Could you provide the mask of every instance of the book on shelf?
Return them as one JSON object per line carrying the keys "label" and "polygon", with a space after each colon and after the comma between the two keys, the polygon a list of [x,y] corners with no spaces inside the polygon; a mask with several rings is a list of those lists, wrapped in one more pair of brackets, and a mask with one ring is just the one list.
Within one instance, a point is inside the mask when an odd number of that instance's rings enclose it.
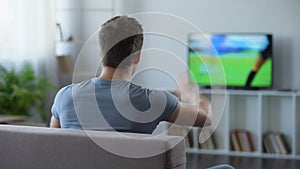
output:
{"label": "book on shelf", "polygon": [[288,154],[289,152],[288,146],[286,142],[282,133],[276,132],[266,132],[263,136],[263,143],[264,149],[266,153],[275,154]]}
{"label": "book on shelf", "polygon": [[271,142],[270,137],[268,137],[269,133],[267,133],[263,135],[263,142],[264,148],[266,153],[270,153],[273,154],[274,152]]}
{"label": "book on shelf", "polygon": [[245,130],[232,130],[231,129],[230,134],[231,150],[235,151],[252,152],[254,151],[254,144],[252,138],[252,137],[249,131]]}
{"label": "book on shelf", "polygon": [[251,152],[255,151],[255,149],[252,137],[249,131],[246,131],[245,134],[247,136],[245,136],[248,141],[247,142],[247,150],[251,151]]}
{"label": "book on shelf", "polygon": [[280,133],[278,132],[274,134],[275,136],[274,135],[277,144],[279,148],[280,154],[288,154],[288,149],[286,145],[287,145],[284,140],[283,137],[284,136]]}
{"label": "book on shelf", "polygon": [[244,137],[242,132],[241,131],[237,131],[238,140],[239,140],[241,148],[241,151],[247,152],[246,141]]}
{"label": "book on shelf", "polygon": [[237,136],[237,132],[235,130],[231,130],[233,131],[230,131],[230,135],[231,145],[232,148],[231,149],[235,151],[241,151],[240,144],[240,143]]}
{"label": "book on shelf", "polygon": [[201,129],[199,128],[198,132],[199,140],[198,138],[199,147],[200,149],[204,149],[211,150],[216,149],[216,143],[214,137],[214,136],[211,129],[209,128],[201,128]]}
{"label": "book on shelf", "polygon": [[275,138],[274,133],[270,133],[269,135],[268,133],[268,136],[270,140],[273,152],[273,153],[278,154],[280,154],[279,147],[277,143],[276,142]]}
{"label": "book on shelf", "polygon": [[175,125],[173,124],[174,125],[169,125],[168,134],[169,135],[177,136],[181,136],[184,137],[185,141],[185,146],[186,148],[190,148],[193,147],[193,132],[191,128],[182,126]]}

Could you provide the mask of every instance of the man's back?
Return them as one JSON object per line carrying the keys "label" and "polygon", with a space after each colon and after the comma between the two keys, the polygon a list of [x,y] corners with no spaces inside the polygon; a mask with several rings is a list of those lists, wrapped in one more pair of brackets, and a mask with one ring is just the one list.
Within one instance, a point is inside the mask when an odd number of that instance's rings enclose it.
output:
{"label": "man's back", "polygon": [[[168,92],[155,90],[146,89],[124,80],[117,80],[111,81],[98,78],[94,78],[77,84],[73,84],[65,87],[60,90],[57,95],[52,109],[52,113],[60,122],[62,128],[86,129],[97,130],[113,130],[125,132],[146,133],[152,133],[152,132],[160,121],[169,121],[177,107],[178,99]],[[163,93],[166,97],[166,103],[162,112],[147,111],[151,108],[149,97],[155,93]],[[130,106],[137,111],[135,112],[131,112]],[[142,120],[144,119],[151,119],[148,121]],[[156,95],[156,97],[161,97],[161,95]],[[154,100],[158,100],[162,98],[157,98]]]}

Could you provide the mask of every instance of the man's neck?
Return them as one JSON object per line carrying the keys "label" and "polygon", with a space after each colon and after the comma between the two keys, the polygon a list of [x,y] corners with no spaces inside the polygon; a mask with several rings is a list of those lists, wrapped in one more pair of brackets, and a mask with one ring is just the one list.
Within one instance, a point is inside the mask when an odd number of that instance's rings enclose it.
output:
{"label": "man's neck", "polygon": [[130,81],[133,72],[133,68],[132,67],[124,68],[120,69],[119,67],[118,69],[110,67],[104,66],[103,65],[101,73],[99,77],[100,78],[104,80],[123,80]]}

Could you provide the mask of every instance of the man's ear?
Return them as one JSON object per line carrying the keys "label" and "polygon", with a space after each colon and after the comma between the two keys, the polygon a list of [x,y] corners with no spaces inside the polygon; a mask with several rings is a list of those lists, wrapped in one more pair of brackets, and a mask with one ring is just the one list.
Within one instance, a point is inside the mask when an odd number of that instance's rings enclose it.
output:
{"label": "man's ear", "polygon": [[135,54],[134,64],[138,64],[140,60],[141,55],[141,51],[137,51]]}

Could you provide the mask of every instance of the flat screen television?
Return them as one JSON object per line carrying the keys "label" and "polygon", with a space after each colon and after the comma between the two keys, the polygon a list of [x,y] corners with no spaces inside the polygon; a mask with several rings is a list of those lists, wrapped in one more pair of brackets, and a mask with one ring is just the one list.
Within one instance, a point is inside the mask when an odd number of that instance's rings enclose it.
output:
{"label": "flat screen television", "polygon": [[272,63],[272,35],[264,33],[190,33],[188,39],[188,62],[190,78],[193,82],[205,87],[219,86],[223,86],[235,88],[245,88],[249,89],[256,88],[270,88],[272,85],[273,64]]}

